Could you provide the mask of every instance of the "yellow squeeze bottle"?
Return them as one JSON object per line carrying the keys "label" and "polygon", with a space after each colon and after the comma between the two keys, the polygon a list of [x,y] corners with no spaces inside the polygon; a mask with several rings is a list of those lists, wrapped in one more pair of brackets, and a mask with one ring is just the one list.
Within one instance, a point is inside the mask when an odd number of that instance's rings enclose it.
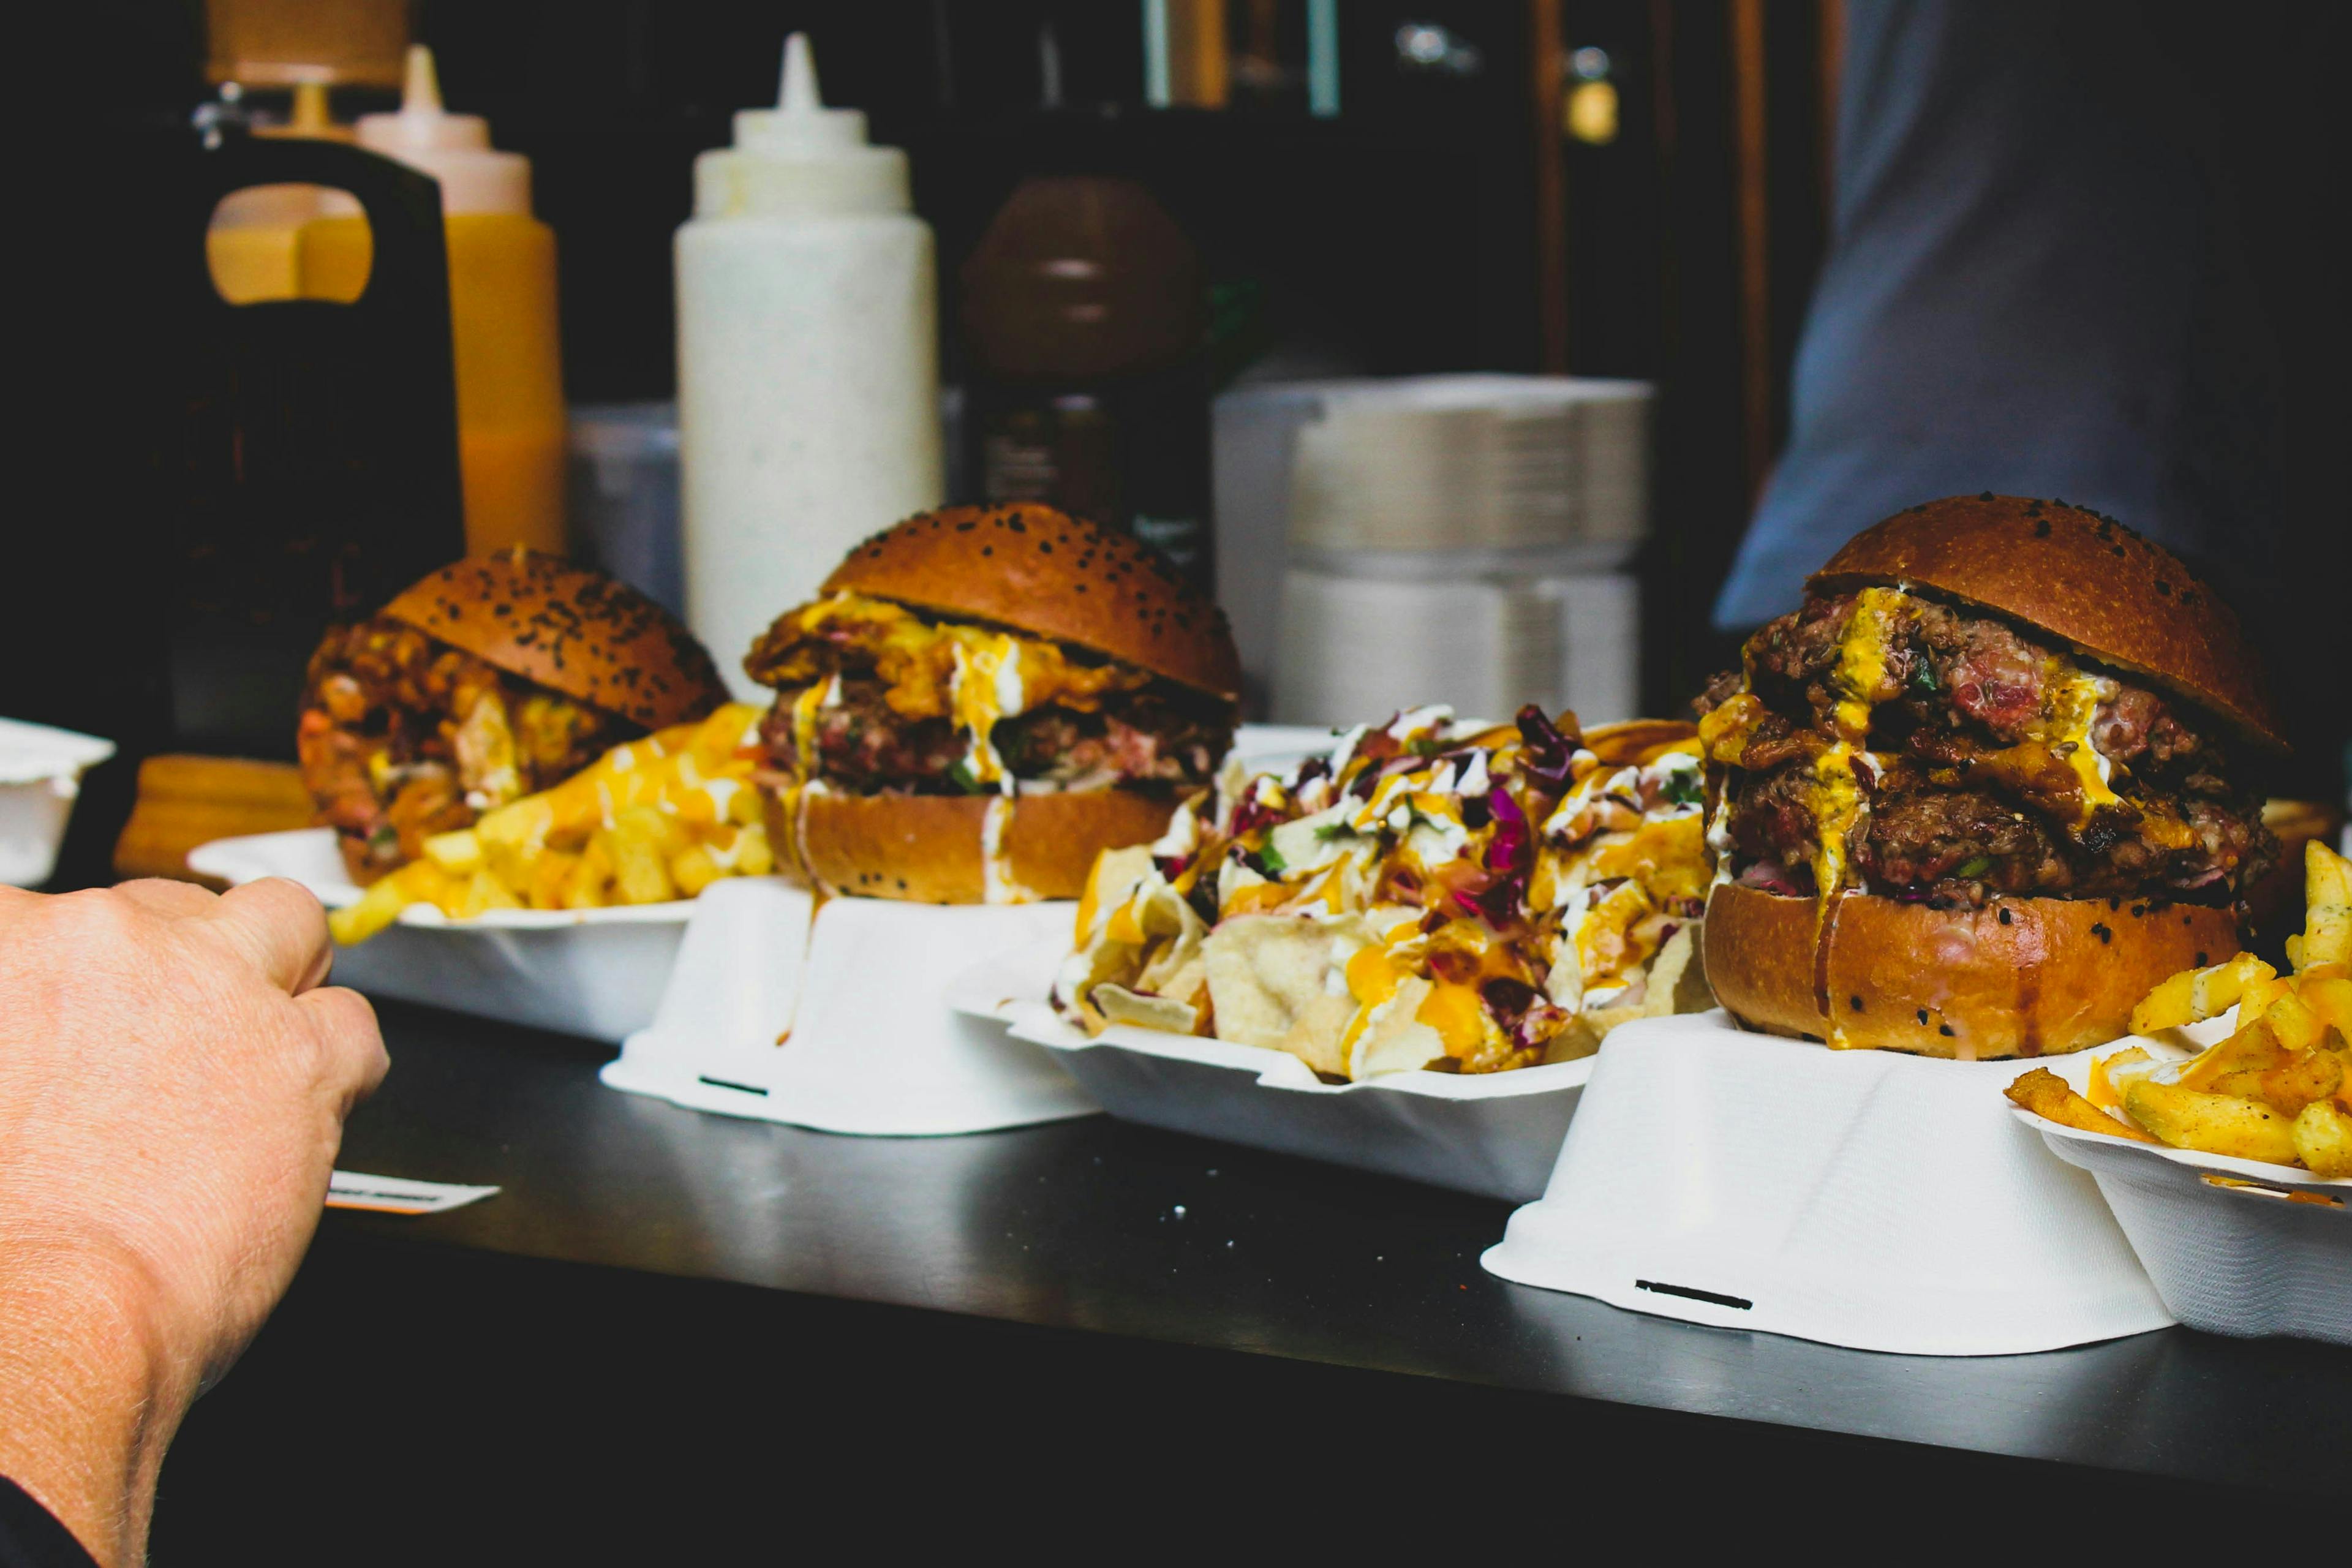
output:
{"label": "yellow squeeze bottle", "polygon": [[[406,163],[440,182],[446,235],[465,525],[468,552],[479,553],[520,544],[552,553],[565,553],[564,472],[566,430],[558,336],[556,250],[553,232],[530,213],[530,163],[522,155],[492,150],[484,119],[443,111],[431,50],[420,45],[409,50],[402,110],[361,117],[357,129],[360,146]],[[363,217],[333,217],[309,224],[302,235],[303,293],[313,299],[354,300],[362,289],[372,258],[372,240]]]}

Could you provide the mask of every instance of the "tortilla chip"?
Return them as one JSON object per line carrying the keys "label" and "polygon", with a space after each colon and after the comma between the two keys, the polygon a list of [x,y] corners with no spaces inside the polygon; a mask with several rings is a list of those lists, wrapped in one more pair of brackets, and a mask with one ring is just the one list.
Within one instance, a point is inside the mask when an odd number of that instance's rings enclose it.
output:
{"label": "tortilla chip", "polygon": [[1652,958],[1643,1016],[1658,1016],[1706,1011],[1717,1005],[1706,978],[1697,921],[1682,925]]}
{"label": "tortilla chip", "polygon": [[1077,926],[1074,946],[1086,947],[1115,910],[1129,900],[1141,881],[1156,869],[1148,846],[1133,846],[1099,852],[1092,868],[1077,910]]}
{"label": "tortilla chip", "polygon": [[1287,1051],[1319,1073],[1340,1075],[1347,1069],[1339,1041],[1357,1007],[1344,979],[1346,963],[1371,940],[1361,916],[1238,915],[1221,922],[1207,936],[1202,951],[1208,988],[1221,1039]]}
{"label": "tortilla chip", "polygon": [[1197,1008],[1171,997],[1136,993],[1108,982],[1094,988],[1088,999],[1110,1023],[1129,1025],[1164,1032],[1189,1035],[1194,1031],[1198,1019]]}
{"label": "tortilla chip", "polygon": [[1421,1069],[1447,1054],[1443,1039],[1434,1028],[1416,1019],[1417,1011],[1434,988],[1430,981],[1415,976],[1402,980],[1389,1003],[1383,1005],[1355,1042],[1348,1061],[1348,1075],[1358,1081],[1376,1074]]}

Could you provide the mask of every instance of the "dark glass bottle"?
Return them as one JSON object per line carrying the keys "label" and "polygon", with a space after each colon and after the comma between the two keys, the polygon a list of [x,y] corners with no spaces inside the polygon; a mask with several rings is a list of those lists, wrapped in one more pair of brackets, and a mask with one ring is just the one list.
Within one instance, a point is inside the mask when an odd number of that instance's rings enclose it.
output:
{"label": "dark glass bottle", "polygon": [[961,321],[967,350],[966,471],[984,501],[1039,500],[1123,531],[1159,549],[1204,591],[1213,591],[1207,373],[1203,354],[1203,297],[1200,258],[1175,221],[1141,184],[1129,179],[1058,175],[1025,180],[999,211],[961,272]]}

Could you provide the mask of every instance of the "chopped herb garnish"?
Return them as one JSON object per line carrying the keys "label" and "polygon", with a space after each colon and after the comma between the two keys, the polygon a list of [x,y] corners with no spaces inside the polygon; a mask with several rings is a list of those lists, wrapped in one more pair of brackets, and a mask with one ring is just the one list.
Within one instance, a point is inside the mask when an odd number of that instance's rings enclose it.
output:
{"label": "chopped herb garnish", "polygon": [[1991,858],[1986,856],[1977,856],[1964,862],[1957,869],[1956,875],[1964,878],[1975,878],[1981,877],[1991,868]]}
{"label": "chopped herb garnish", "polygon": [[1916,663],[1909,684],[1913,689],[1931,693],[1939,689],[1932,660],[1923,658]]}
{"label": "chopped herb garnish", "polygon": [[1268,877],[1280,877],[1287,868],[1286,860],[1269,841],[1257,854],[1258,868]]}
{"label": "chopped herb garnish", "polygon": [[1667,800],[1676,805],[1688,805],[1704,804],[1704,784],[1696,773],[1676,773],[1669,775],[1664,793]]}
{"label": "chopped herb garnish", "polygon": [[957,761],[946,773],[949,779],[967,794],[982,793],[984,787],[972,771],[968,758]]}

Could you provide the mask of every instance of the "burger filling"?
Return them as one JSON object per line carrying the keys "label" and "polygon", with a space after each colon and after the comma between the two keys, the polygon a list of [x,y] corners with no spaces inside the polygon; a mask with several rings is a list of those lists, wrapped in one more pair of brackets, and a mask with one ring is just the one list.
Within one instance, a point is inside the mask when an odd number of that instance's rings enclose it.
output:
{"label": "burger filling", "polygon": [[793,783],[820,780],[853,792],[1031,794],[1127,785],[1181,789],[1206,785],[1231,743],[1234,712],[1228,702],[1101,656],[999,628],[932,619],[893,603],[841,592],[781,617],[745,659],[748,673],[780,694],[761,730],[771,765]]}
{"label": "burger filling", "polygon": [[1720,873],[1769,891],[1809,894],[1849,889],[1947,905],[1980,905],[1990,896],[2154,897],[2225,904],[2269,866],[2277,847],[2261,825],[2259,803],[2233,781],[2231,745],[2207,718],[2146,687],[2055,650],[2003,622],[1898,588],[1811,596],[1800,610],[1763,626],[1743,648],[1744,671],[1719,677],[1698,703],[1707,759],[1729,772],[1712,836],[1726,857]]}
{"label": "burger filling", "polygon": [[331,631],[312,658],[297,738],[301,771],[323,821],[341,834],[362,876],[381,873],[421,856],[425,837],[472,826],[480,814],[571,777],[614,745],[644,733],[640,727],[499,668],[398,620],[378,617]]}

